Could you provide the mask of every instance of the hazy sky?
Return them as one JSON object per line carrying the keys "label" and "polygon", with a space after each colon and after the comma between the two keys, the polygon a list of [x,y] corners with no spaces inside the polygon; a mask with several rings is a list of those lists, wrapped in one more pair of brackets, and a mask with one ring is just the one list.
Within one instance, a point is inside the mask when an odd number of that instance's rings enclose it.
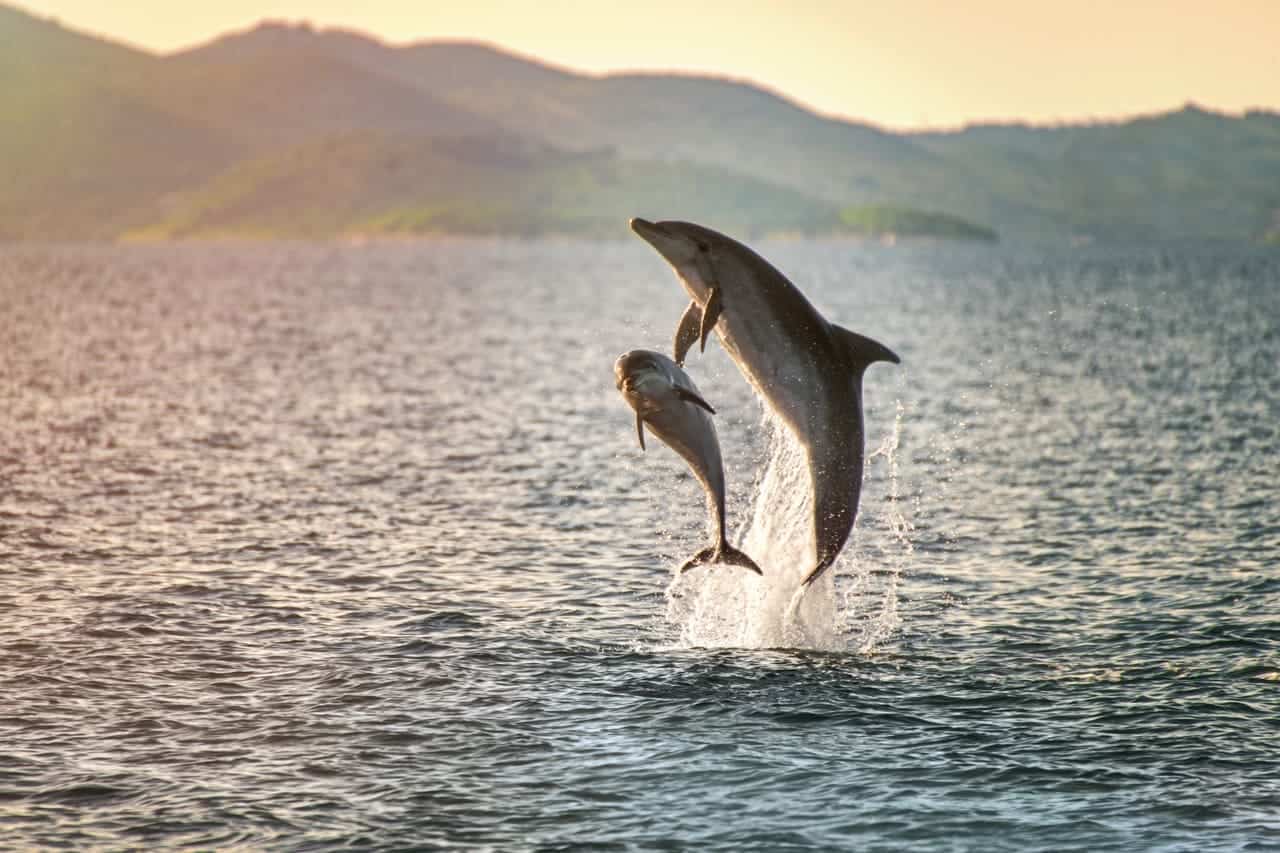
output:
{"label": "hazy sky", "polygon": [[640,2],[594,2],[489,0],[137,0],[19,0],[26,10],[60,19],[64,24],[160,51],[187,46],[268,17],[359,29],[394,43],[441,38],[478,39],[578,70],[680,69],[721,74],[759,82],[822,111],[896,127],[951,126],[976,120],[1021,119],[1039,122],[1113,117],[1173,108],[1189,101],[1230,112],[1256,106],[1280,110],[1280,0],[1124,0],[1108,2],[1041,0],[792,0],[778,3],[716,0],[644,0]]}

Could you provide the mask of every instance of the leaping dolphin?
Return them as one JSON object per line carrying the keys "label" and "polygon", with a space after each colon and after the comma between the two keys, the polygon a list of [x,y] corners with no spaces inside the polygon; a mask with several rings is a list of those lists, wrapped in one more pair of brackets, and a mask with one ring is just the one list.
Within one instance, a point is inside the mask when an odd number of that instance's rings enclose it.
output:
{"label": "leaping dolphin", "polygon": [[671,263],[692,300],[678,324],[674,342],[675,361],[681,364],[695,340],[702,350],[712,328],[747,380],[788,427],[806,451],[813,494],[813,518],[817,563],[801,583],[807,587],[832,565],[849,536],[857,512],[863,473],[865,439],[862,412],[862,378],[867,366],[877,361],[900,362],[899,357],[884,345],[827,321],[786,277],[758,254],[735,240],[701,225],[676,221],[651,222],[634,217],[629,226]]}
{"label": "leaping dolphin", "polygon": [[636,424],[640,445],[644,449],[644,430],[646,426],[685,460],[703,487],[716,524],[716,539],[711,545],[701,550],[682,565],[681,572],[706,563],[725,563],[742,566],[758,574],[763,574],[752,559],[727,543],[725,528],[725,483],[721,453],[712,416],[714,410],[704,399],[687,373],[666,355],[648,350],[634,350],[619,356],[614,368],[618,388],[627,402],[636,411]]}

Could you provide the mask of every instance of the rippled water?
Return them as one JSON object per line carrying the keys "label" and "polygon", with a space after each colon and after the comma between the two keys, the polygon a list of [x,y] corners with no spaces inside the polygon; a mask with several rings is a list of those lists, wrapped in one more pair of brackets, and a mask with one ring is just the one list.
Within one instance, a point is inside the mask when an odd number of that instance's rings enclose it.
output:
{"label": "rippled water", "polygon": [[[0,825],[5,847],[146,848],[1221,850],[1280,849],[1280,255],[1209,247],[1034,251],[1011,248],[782,243],[761,246],[835,320],[886,342],[904,361],[868,371],[868,485],[854,538],[799,634],[771,642],[766,587],[732,567],[700,570],[673,584],[672,569],[706,541],[699,488],[666,448],[637,449],[630,412],[612,387],[611,360],[625,348],[665,348],[685,298],[662,259],[637,240],[613,243],[452,241],[354,246],[11,247],[0,249]],[[763,476],[787,477],[789,452],[715,343],[689,369],[714,405],[729,467],[733,537],[772,557],[771,576],[793,570],[779,541],[796,539],[794,488]]]}

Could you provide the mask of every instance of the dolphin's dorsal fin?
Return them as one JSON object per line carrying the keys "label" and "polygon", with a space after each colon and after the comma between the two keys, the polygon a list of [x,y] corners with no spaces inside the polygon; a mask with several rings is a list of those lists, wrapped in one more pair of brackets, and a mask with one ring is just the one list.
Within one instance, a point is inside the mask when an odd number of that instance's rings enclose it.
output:
{"label": "dolphin's dorsal fin", "polygon": [[859,373],[872,363],[879,361],[886,361],[896,364],[900,363],[900,358],[892,351],[877,341],[834,324],[831,327],[833,338],[838,345],[843,348],[853,368]]}
{"label": "dolphin's dorsal fin", "polygon": [[674,338],[673,349],[673,357],[678,366],[683,366],[685,357],[693,344],[699,337],[702,320],[702,310],[696,301],[691,301],[680,319]]}

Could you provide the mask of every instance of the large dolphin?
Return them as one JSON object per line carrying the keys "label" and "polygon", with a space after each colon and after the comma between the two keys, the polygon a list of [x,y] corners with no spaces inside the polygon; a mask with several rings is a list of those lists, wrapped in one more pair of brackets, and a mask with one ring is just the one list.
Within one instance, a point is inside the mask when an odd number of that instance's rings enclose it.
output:
{"label": "large dolphin", "polygon": [[783,274],[748,247],[707,227],[680,221],[651,222],[635,217],[630,224],[633,231],[653,246],[674,268],[692,300],[677,327],[674,344],[675,361],[680,364],[695,340],[703,347],[712,328],[745,377],[806,450],[813,493],[813,518],[817,563],[801,584],[807,587],[832,565],[849,536],[857,512],[863,473],[865,439],[862,412],[862,377],[867,366],[877,361],[900,362],[899,357],[882,344],[827,321]]}
{"label": "large dolphin", "polygon": [[635,411],[638,437],[643,451],[645,426],[684,458],[703,487],[716,525],[716,539],[681,566],[681,572],[705,563],[725,563],[742,566],[758,574],[763,574],[752,558],[728,544],[725,529],[725,483],[721,453],[712,416],[714,410],[704,399],[687,373],[666,355],[648,350],[634,350],[619,356],[614,367],[617,386],[624,398]]}

